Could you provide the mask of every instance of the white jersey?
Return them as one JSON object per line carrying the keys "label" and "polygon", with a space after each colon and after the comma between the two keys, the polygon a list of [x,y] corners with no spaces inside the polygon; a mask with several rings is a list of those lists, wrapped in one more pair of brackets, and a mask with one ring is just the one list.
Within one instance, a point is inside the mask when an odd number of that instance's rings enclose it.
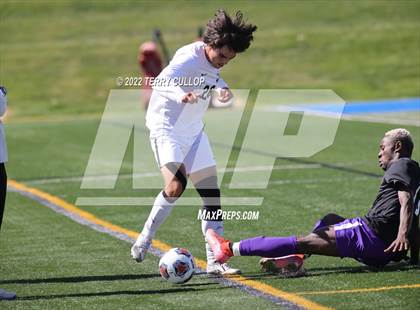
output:
{"label": "white jersey", "polygon": [[[146,125],[149,129],[152,137],[164,135],[195,136],[200,133],[204,126],[203,119],[205,113],[208,107],[210,98],[210,90],[227,87],[227,84],[220,78],[219,69],[213,67],[209,62],[205,54],[205,48],[206,44],[202,42],[195,42],[178,49],[170,63],[159,75],[155,80],[152,94],[146,116]],[[193,91],[198,95],[198,102],[184,104],[181,100],[186,93]]]}

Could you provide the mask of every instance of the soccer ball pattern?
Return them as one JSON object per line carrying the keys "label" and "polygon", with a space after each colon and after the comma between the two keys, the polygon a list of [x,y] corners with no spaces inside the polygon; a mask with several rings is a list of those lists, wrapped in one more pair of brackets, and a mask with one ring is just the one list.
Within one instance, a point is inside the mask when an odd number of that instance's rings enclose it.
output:
{"label": "soccer ball pattern", "polygon": [[195,263],[194,258],[188,250],[181,248],[173,248],[166,253],[162,256],[159,262],[159,271],[162,277],[169,282],[178,284],[185,283],[191,279],[194,273],[195,267]]}

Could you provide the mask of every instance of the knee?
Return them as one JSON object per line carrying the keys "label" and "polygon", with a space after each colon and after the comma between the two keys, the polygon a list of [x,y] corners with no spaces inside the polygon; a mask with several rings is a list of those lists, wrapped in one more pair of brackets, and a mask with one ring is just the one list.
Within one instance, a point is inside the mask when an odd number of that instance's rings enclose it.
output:
{"label": "knee", "polygon": [[333,213],[329,213],[323,217],[324,222],[325,221],[329,221],[334,218],[338,216],[337,215]]}
{"label": "knee", "polygon": [[315,236],[312,234],[311,234],[304,236],[300,236],[296,238],[296,243],[298,252],[307,254],[308,253],[312,250],[311,246],[312,246]]}
{"label": "knee", "polygon": [[320,235],[317,233],[311,233],[309,234],[301,237],[297,237],[297,245],[298,251],[307,254],[311,254],[318,253],[320,248],[326,244],[328,244],[328,239],[326,235]]}
{"label": "knee", "polygon": [[167,197],[174,198],[179,198],[182,194],[184,191],[186,186],[181,182],[177,180],[173,180],[165,189],[164,191]]}
{"label": "knee", "polygon": [[305,236],[298,236],[296,239],[298,245],[302,246],[306,246],[311,244],[316,237],[313,233],[312,233]]}
{"label": "knee", "polygon": [[325,215],[322,219],[323,222],[328,225],[332,225],[337,223],[343,220],[343,218],[342,217],[338,215],[333,213],[328,213],[330,214]]}

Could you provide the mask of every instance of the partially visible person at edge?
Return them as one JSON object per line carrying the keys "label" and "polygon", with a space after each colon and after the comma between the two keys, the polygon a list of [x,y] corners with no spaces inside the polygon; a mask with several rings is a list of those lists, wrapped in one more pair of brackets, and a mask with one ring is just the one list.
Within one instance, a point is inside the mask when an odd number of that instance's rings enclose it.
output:
{"label": "partially visible person at edge", "polygon": [[[7,149],[5,135],[3,125],[1,119],[0,120],[0,231],[2,223],[4,211],[7,187],[7,176],[5,167],[5,163],[8,159],[7,153]],[[5,87],[0,86],[0,117],[1,117],[5,114],[7,107],[7,91]],[[6,291],[0,288],[0,300],[12,300],[16,298],[16,293]]]}

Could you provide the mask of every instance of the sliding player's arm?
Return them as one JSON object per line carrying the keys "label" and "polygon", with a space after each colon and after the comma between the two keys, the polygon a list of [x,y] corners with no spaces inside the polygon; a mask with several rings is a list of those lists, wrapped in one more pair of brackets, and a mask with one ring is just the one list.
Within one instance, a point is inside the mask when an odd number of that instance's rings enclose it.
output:
{"label": "sliding player's arm", "polygon": [[409,245],[408,235],[410,224],[412,220],[413,212],[413,201],[410,192],[405,190],[398,190],[398,196],[401,207],[400,212],[400,223],[398,231],[397,237],[385,251],[386,252],[394,252],[408,250],[410,243]]}

